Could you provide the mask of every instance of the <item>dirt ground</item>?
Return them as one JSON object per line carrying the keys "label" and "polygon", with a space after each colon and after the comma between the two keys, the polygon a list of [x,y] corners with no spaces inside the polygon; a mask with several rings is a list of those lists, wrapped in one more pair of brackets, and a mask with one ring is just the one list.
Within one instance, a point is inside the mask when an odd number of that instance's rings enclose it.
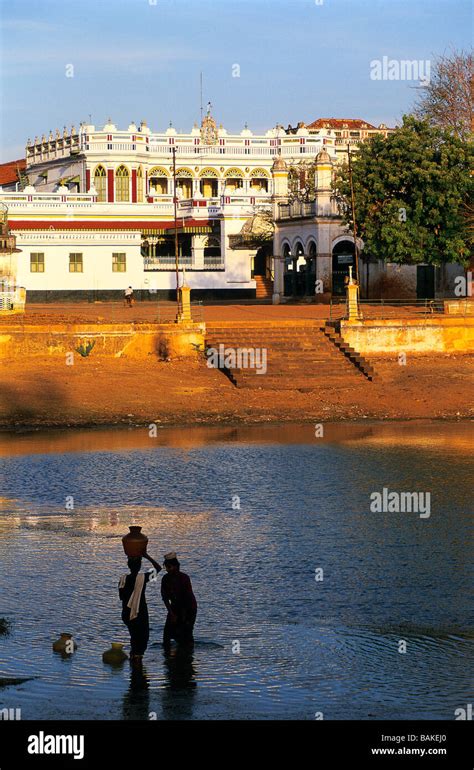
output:
{"label": "dirt ground", "polygon": [[408,356],[406,366],[400,366],[396,358],[371,359],[378,376],[373,383],[361,375],[348,381],[341,377],[340,387],[318,387],[310,393],[293,390],[254,390],[236,389],[223,373],[207,367],[204,359],[196,361],[180,360],[165,362],[154,360],[134,361],[121,358],[82,358],[72,366],[66,366],[63,359],[2,360],[0,367],[0,425],[4,427],[29,426],[143,425],[152,422],[167,424],[237,423],[377,419],[451,418],[474,418],[474,355]]}
{"label": "dirt ground", "polygon": [[[67,366],[63,357],[0,360],[0,426],[135,425],[153,422],[169,424],[237,423],[377,419],[474,418],[474,356],[456,355],[408,356],[406,366],[400,366],[395,356],[371,359],[378,377],[371,383],[362,374],[346,379],[343,375],[336,386],[315,385],[315,391],[236,389],[224,374],[206,366],[205,360],[178,360],[167,362],[151,359],[136,361],[124,358],[91,357],[78,359],[73,366]],[[15,316],[14,323],[38,324],[87,321],[112,322],[148,322],[156,320],[159,313],[172,317],[176,309],[175,303],[138,302],[130,309],[121,302],[88,303],[28,304],[25,314]],[[273,305],[250,301],[243,303],[206,303],[200,307],[201,321],[243,321],[295,319],[328,319],[331,311],[327,305],[305,304]],[[2,316],[0,324],[12,323],[14,317]]]}

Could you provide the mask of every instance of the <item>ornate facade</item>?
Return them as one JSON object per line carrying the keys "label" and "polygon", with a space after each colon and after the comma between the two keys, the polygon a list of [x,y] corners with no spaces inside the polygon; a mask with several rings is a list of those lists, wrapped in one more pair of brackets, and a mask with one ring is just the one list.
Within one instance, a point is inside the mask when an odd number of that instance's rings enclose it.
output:
{"label": "ornate facade", "polygon": [[9,220],[22,252],[18,262],[17,280],[34,300],[53,294],[60,296],[114,296],[130,283],[141,296],[171,296],[175,288],[174,259],[174,189],[176,185],[179,260],[195,296],[255,297],[259,277],[264,281],[271,274],[271,241],[248,232],[248,222],[272,210],[274,190],[273,162],[276,155],[293,165],[303,159],[312,162],[323,146],[334,156],[334,145],[329,139],[310,135],[290,136],[278,127],[256,136],[247,126],[238,134],[230,134],[207,113],[201,127],[195,126],[189,134],[180,134],[171,126],[162,133],[153,133],[145,122],[120,130],[109,120],[101,129],[89,124],[27,142],[25,177],[28,183],[16,191],[0,193],[9,210]]}

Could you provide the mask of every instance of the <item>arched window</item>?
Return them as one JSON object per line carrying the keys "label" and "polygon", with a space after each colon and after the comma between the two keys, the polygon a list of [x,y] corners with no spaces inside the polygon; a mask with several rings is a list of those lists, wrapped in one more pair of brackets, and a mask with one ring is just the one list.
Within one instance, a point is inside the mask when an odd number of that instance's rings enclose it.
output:
{"label": "arched window", "polygon": [[269,178],[268,174],[265,169],[260,168],[256,168],[251,171],[250,176],[250,189],[256,193],[261,192],[268,192],[269,188]]}
{"label": "arched window", "polygon": [[299,258],[303,256],[304,254],[304,249],[302,243],[299,241],[297,241],[294,249],[295,255],[295,256]]}
{"label": "arched window", "polygon": [[238,168],[231,168],[226,171],[224,175],[225,181],[225,187],[227,191],[232,191],[243,188],[243,172]]}
{"label": "arched window", "polygon": [[137,172],[137,202],[141,204],[144,200],[143,172],[141,166],[139,166]]}
{"label": "arched window", "polygon": [[167,170],[162,167],[154,167],[149,172],[148,179],[149,177],[149,195],[165,195],[169,194],[168,181],[169,183],[169,175]]}
{"label": "arched window", "polygon": [[176,176],[177,178],[177,195],[185,199],[190,199],[193,195],[193,176],[191,171],[185,168],[178,169]]}
{"label": "arched window", "polygon": [[204,198],[214,198],[218,196],[218,174],[215,169],[209,168],[205,168],[199,173],[200,183],[200,191]]}
{"label": "arched window", "polygon": [[103,166],[99,166],[95,169],[94,176],[94,185],[97,191],[97,198],[98,202],[106,202],[106,171]]}
{"label": "arched window", "polygon": [[125,166],[122,165],[117,168],[115,177],[116,179],[116,202],[128,202],[130,199],[129,172]]}

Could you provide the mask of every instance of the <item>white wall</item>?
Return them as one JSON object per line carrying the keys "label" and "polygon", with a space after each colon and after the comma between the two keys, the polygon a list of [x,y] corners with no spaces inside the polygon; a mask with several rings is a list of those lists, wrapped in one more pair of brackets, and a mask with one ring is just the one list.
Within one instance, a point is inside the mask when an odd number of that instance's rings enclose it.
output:
{"label": "white wall", "polygon": [[[140,234],[131,232],[121,233],[99,233],[56,231],[37,232],[21,231],[17,233],[17,247],[23,250],[18,254],[17,283],[29,290],[84,290],[109,289],[120,290],[129,285],[139,286],[143,281],[143,259],[140,252]],[[45,253],[45,273],[33,273],[30,269],[30,255],[33,252]],[[69,255],[73,252],[83,253],[83,273],[69,273]],[[112,252],[126,253],[126,273],[115,273],[112,269]]]}

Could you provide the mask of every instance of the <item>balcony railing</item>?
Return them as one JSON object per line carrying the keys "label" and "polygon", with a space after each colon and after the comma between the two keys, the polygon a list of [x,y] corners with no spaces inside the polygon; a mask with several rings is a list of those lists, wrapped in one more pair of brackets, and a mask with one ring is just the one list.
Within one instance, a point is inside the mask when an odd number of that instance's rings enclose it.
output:
{"label": "balcony railing", "polygon": [[[171,270],[175,269],[175,255],[165,255],[167,256],[148,257],[144,257],[144,270]],[[192,264],[192,256],[179,256],[179,268],[183,267],[190,268]]]}
{"label": "balcony railing", "polygon": [[[197,270],[221,270],[225,269],[223,258],[219,256],[214,256],[204,257],[203,267],[196,267],[193,263],[191,255],[179,256],[179,269],[185,268],[190,271]],[[167,256],[149,257],[144,257],[144,271],[175,271],[175,259],[174,255],[165,255]]]}
{"label": "balcony railing", "polygon": [[307,218],[314,217],[317,212],[316,201],[307,202],[295,201],[287,204],[283,203],[279,204],[279,214],[278,218],[281,220],[285,219],[302,218]]}

